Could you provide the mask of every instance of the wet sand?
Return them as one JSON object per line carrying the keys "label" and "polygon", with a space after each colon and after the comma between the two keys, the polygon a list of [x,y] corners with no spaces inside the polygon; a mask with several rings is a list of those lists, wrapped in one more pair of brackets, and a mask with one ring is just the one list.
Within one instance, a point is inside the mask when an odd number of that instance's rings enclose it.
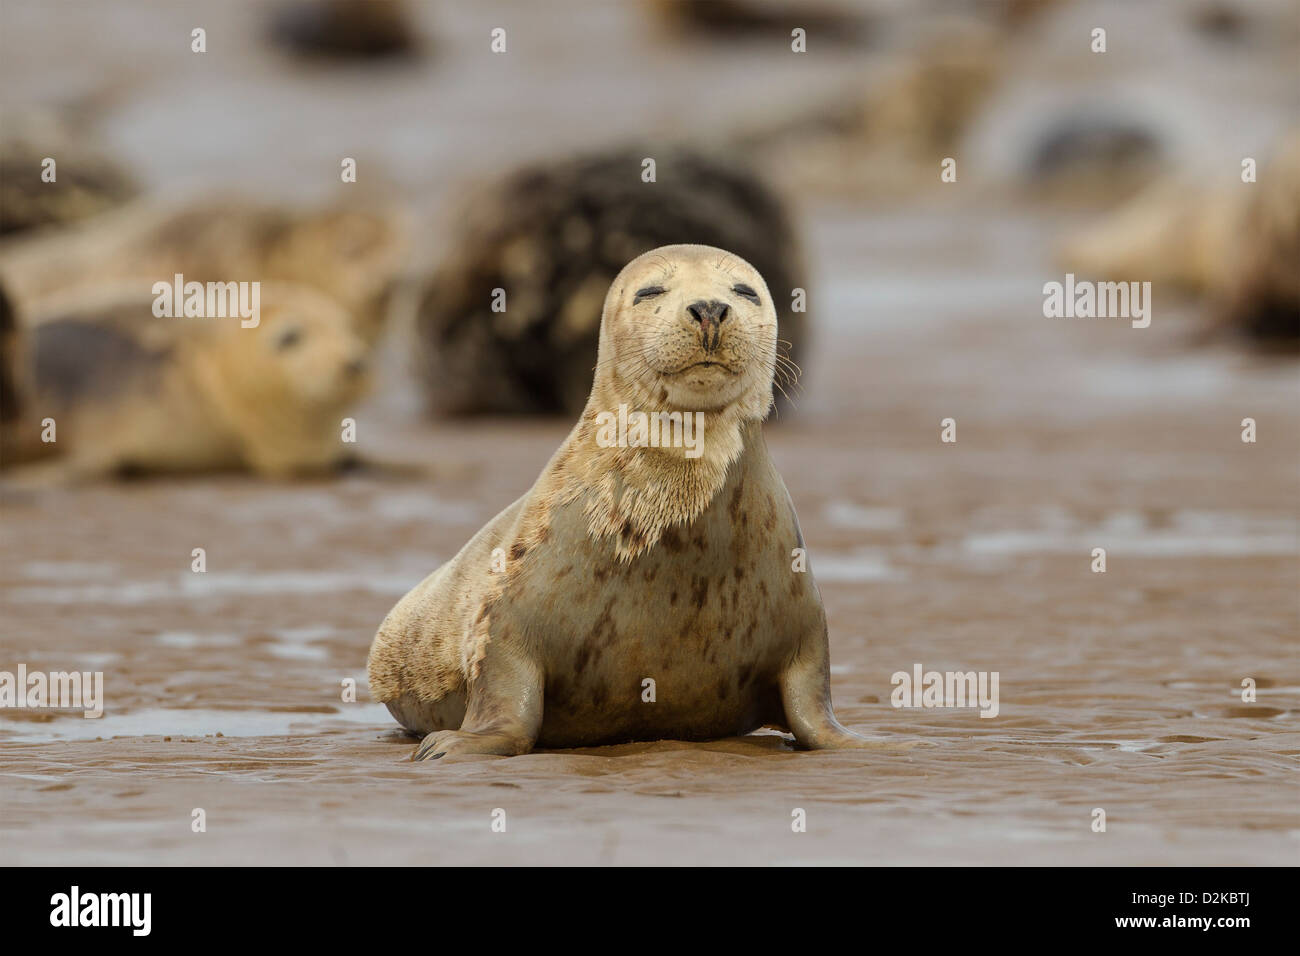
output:
{"label": "wet sand", "polygon": [[[238,478],[96,487],[11,501],[5,510],[0,588],[6,619],[0,659],[44,670],[104,670],[107,702],[103,719],[0,711],[0,856],[13,863],[729,863],[884,863],[1295,864],[1300,830],[1295,771],[1300,750],[1296,520],[1300,408],[1294,371],[1227,350],[1186,350],[1186,321],[1162,314],[1144,331],[1115,320],[1043,320],[1037,284],[1015,276],[1046,267],[1032,257],[1044,221],[1024,216],[996,249],[946,229],[947,213],[890,245],[899,261],[939,262],[947,280],[916,265],[905,280],[870,248],[848,249],[829,209],[813,243],[872,264],[828,275],[822,294],[838,305],[821,329],[798,415],[768,427],[769,442],[797,505],[831,623],[834,701],[844,723],[916,745],[893,753],[798,753],[776,734],[701,745],[671,742],[412,765],[412,745],[364,692],[364,657],[375,626],[395,600],[529,485],[569,426],[560,420],[422,425],[379,398],[359,418],[365,451],[429,465],[428,480],[398,481],[359,476],[333,484],[274,486]],[[927,669],[999,671],[1001,713],[985,720],[974,710],[892,708],[890,674],[919,662]],[[907,316],[889,316],[896,283],[924,290]],[[972,277],[964,306],[941,290],[964,260]],[[939,419],[958,419],[958,443],[939,443]],[[1243,445],[1238,421],[1255,416],[1261,441]],[[1091,573],[1091,548],[1108,548],[1108,572]],[[207,573],[189,571],[191,548],[207,548]],[[358,680],[359,702],[342,703],[341,680]],[[807,810],[808,833],[791,833],[791,811]],[[192,808],[207,811],[207,833],[190,832]],[[1257,703],[1239,700],[1244,677],[1258,682]],[[1090,831],[1094,807],[1106,809],[1107,833]],[[506,810],[507,833],[490,830],[493,809]],[[890,234],[884,217],[858,236]],[[977,281],[1000,260],[1000,282]]]}

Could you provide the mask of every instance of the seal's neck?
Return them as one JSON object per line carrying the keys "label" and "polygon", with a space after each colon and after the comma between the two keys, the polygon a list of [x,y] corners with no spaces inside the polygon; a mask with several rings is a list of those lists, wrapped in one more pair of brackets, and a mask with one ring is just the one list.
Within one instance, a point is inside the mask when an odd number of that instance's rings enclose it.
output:
{"label": "seal's neck", "polygon": [[543,476],[545,498],[554,504],[566,504],[582,499],[589,532],[593,537],[613,536],[616,540],[615,549],[620,560],[628,561],[652,547],[668,527],[694,522],[706,509],[726,483],[729,472],[743,456],[766,455],[759,419],[747,418],[733,407],[714,412],[697,412],[698,449],[669,444],[656,447],[629,443],[641,437],[631,427],[621,430],[617,411],[601,409],[593,401]]}

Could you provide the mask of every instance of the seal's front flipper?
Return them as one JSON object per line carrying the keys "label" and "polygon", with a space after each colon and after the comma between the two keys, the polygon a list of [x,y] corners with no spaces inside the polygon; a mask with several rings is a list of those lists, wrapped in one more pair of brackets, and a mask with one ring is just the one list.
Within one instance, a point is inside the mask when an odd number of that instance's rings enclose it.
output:
{"label": "seal's front flipper", "polygon": [[460,754],[471,754],[513,756],[526,753],[532,749],[532,742],[508,732],[435,731],[424,738],[412,757],[413,761],[435,760],[449,755]]}
{"label": "seal's front flipper", "polygon": [[824,628],[819,634],[811,635],[802,642],[798,651],[779,676],[779,688],[788,726],[799,746],[808,749],[892,749],[907,745],[892,740],[867,738],[846,729],[836,719],[831,705],[827,637]]}
{"label": "seal's front flipper", "polygon": [[488,648],[477,678],[469,684],[465,718],[459,730],[438,730],[426,736],[411,758],[416,761],[431,760],[454,754],[475,754],[513,756],[528,753],[535,744],[542,722],[543,680],[541,667],[505,642],[493,642]]}

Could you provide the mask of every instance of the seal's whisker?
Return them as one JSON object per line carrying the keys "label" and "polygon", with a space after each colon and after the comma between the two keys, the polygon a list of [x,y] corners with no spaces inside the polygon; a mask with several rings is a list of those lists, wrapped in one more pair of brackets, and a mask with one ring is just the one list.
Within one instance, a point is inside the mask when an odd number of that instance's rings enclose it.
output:
{"label": "seal's whisker", "polygon": [[796,376],[801,375],[803,371],[801,367],[790,358],[788,356],[777,354],[774,359],[776,365],[782,368],[793,372]]}
{"label": "seal's whisker", "polygon": [[[796,398],[789,392],[774,378],[773,383],[774,388],[784,397],[786,401],[793,410],[798,410],[798,404]],[[780,417],[782,410],[779,403],[774,403],[776,416],[778,418]]]}

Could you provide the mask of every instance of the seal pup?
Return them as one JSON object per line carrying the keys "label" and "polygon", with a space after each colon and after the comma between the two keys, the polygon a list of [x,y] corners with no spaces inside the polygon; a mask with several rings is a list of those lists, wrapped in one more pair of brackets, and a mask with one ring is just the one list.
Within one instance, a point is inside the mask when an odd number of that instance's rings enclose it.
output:
{"label": "seal pup", "polygon": [[[353,331],[351,314],[334,300],[306,285],[269,281],[261,285],[260,322],[245,329],[238,318],[154,318],[151,300],[117,284],[74,304],[66,300],[25,331],[19,370],[9,378],[26,383],[17,411],[4,422],[6,465],[57,454],[54,461],[34,468],[40,481],[102,477],[117,473],[185,472],[246,469],[274,478],[329,472],[350,457],[341,441],[342,419],[367,386],[367,344]],[[54,442],[39,441],[46,419],[54,420]]]}
{"label": "seal pup", "polygon": [[[574,747],[668,738],[703,740],[747,733],[765,725],[788,729],[803,748],[878,747],[841,726],[831,710],[826,616],[811,572],[793,570],[792,552],[804,545],[790,497],[766,450],[760,427],[771,407],[778,320],[768,287],[753,266],[722,249],[674,244],[643,254],[621,269],[604,299],[594,384],[580,420],[529,491],[477,533],[461,551],[402,598],[379,627],[367,661],[371,691],[406,729],[425,736],[414,758],[432,759],[451,754],[521,755],[536,747]],[[628,410],[703,422],[694,451],[686,439],[648,447],[611,437],[608,417]]]}
{"label": "seal pup", "polygon": [[355,331],[369,342],[377,342],[385,326],[390,301],[405,261],[409,225],[403,214],[377,201],[360,201],[315,209],[248,201],[233,195],[195,199],[173,195],[140,200],[72,228],[0,246],[0,271],[12,297],[19,303],[48,301],[50,297],[135,279],[144,289],[180,273],[186,282],[280,280],[314,287],[350,310]]}

